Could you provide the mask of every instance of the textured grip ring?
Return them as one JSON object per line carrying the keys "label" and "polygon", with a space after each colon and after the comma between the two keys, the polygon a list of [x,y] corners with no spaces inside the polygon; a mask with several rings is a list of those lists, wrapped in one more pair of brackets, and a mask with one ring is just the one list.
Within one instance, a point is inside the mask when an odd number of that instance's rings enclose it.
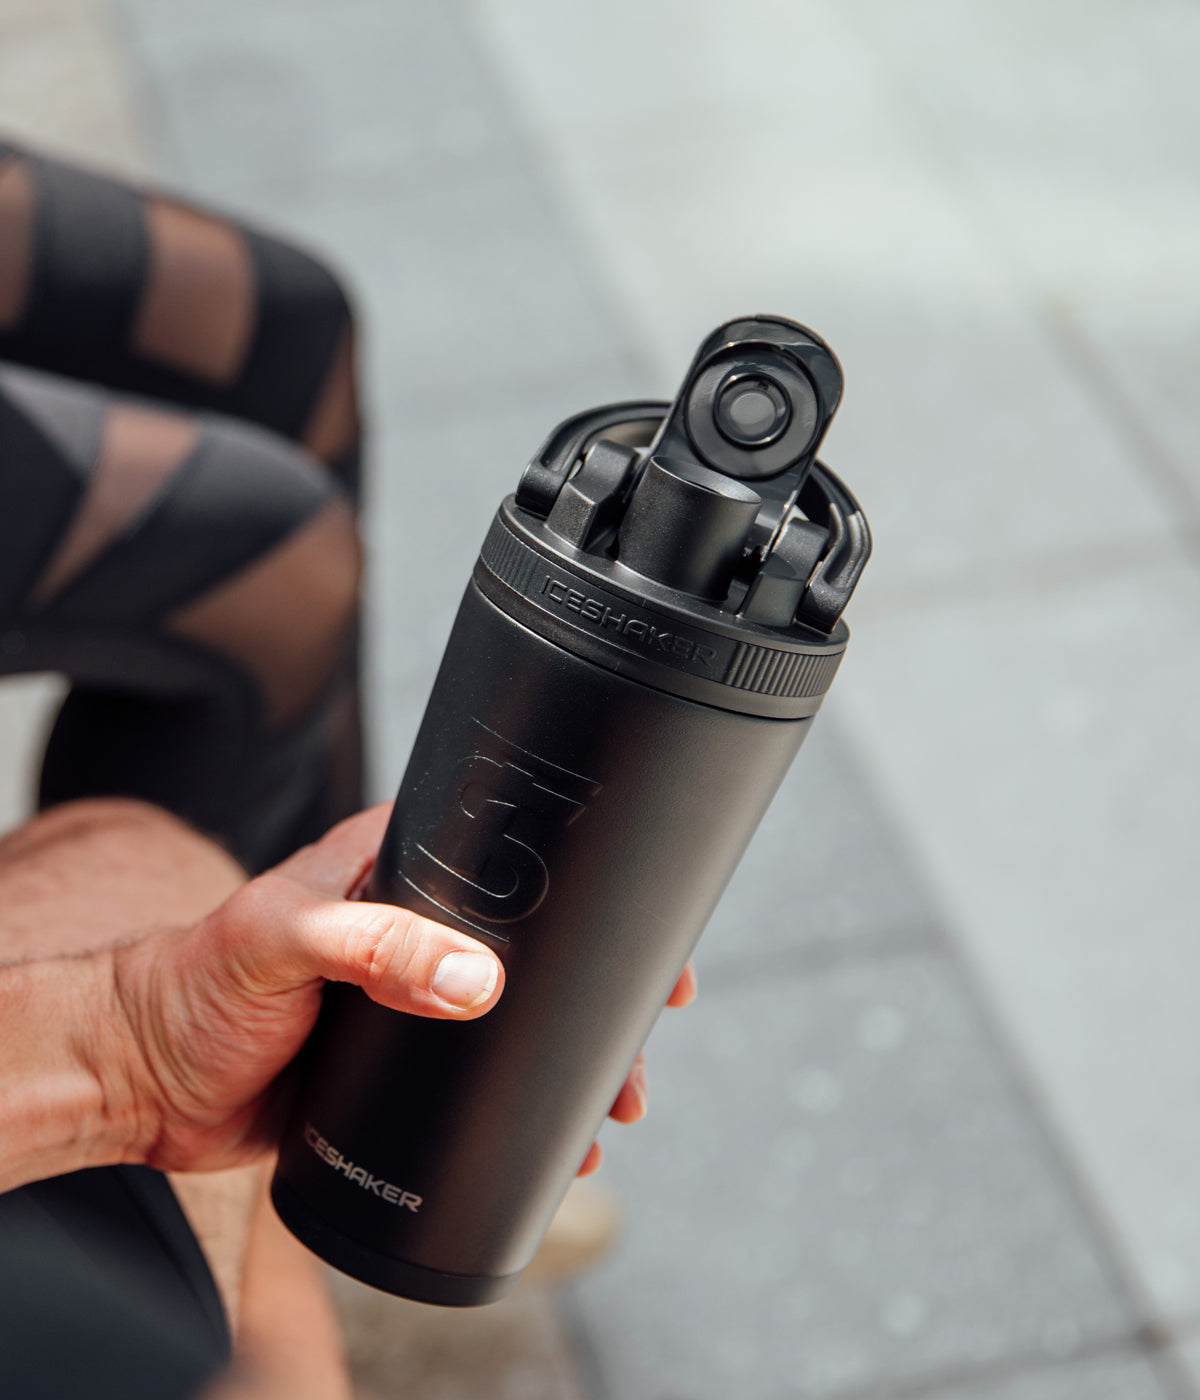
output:
{"label": "textured grip ring", "polygon": [[814,713],[837,671],[849,636],[841,623],[829,639],[774,637],[763,629],[747,637],[745,626],[672,608],[669,600],[634,594],[612,576],[601,576],[588,555],[570,559],[536,537],[542,523],[514,509],[511,499],[496,517],[482,547],[474,583],[497,606],[537,632],[578,655],[642,683],[724,709],[779,719],[799,719]]}

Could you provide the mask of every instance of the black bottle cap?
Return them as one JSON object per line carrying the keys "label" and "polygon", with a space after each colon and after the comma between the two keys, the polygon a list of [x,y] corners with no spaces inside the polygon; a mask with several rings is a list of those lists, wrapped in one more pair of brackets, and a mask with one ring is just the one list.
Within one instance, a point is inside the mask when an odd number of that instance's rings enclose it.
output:
{"label": "black bottle cap", "polygon": [[638,482],[619,530],[617,558],[623,566],[688,594],[715,599],[725,597],[761,502],[760,496],[745,484],[690,460],[653,456]]}
{"label": "black bottle cap", "polygon": [[840,618],[870,554],[870,528],[853,494],[816,456],[844,390],[841,369],[830,347],[812,330],[780,316],[757,316],[728,321],[705,337],[673,402],[642,400],[579,413],[556,428],[528,465],[513,500],[502,508],[482,552],[476,582],[496,605],[566,648],[628,676],[701,702],[773,718],[798,718],[811,713],[830,681],[848,634]]}

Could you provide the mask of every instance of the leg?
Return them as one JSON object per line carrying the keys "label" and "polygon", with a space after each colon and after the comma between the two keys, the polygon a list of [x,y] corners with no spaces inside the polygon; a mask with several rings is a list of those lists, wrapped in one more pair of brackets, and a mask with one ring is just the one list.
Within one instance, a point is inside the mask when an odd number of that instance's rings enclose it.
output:
{"label": "leg", "polygon": [[[0,358],[146,397],[235,417],[272,430],[271,437],[210,420],[88,410],[86,391],[54,395],[39,377],[9,373],[0,416],[0,455],[25,457],[24,472],[0,462],[0,499],[18,515],[20,547],[0,556],[0,629],[8,631],[14,609],[76,634],[100,623],[124,632],[147,621],[116,605],[106,614],[77,595],[94,587],[101,555],[125,527],[157,514],[140,546],[141,566],[119,547],[110,562],[132,590],[177,563],[178,531],[162,530],[162,507],[182,509],[200,529],[208,511],[206,554],[215,571],[158,602],[157,631],[173,635],[177,671],[190,641],[209,648],[250,678],[277,731],[297,718],[305,689],[328,679],[326,659],[307,645],[280,655],[280,639],[325,627],[302,614],[315,600],[295,583],[308,579],[314,558],[346,559],[350,534],[345,521],[313,521],[313,536],[225,592],[218,588],[305,522],[311,512],[278,477],[309,474],[331,492],[321,462],[353,503],[356,494],[360,430],[354,367],[354,324],[345,291],[325,266],[292,246],[188,203],[128,186],[0,143]],[[205,809],[187,810],[172,799],[187,781],[176,740],[188,736],[195,771],[210,780],[219,765],[242,767],[217,730],[247,726],[226,683],[220,721],[210,697],[197,708],[193,686],[163,694],[161,647],[152,704],[130,657],[115,658],[109,675],[80,675],[52,747],[44,799],[119,793],[161,802],[234,842],[241,857],[257,865],[287,853],[281,840],[252,849]],[[355,619],[335,629],[344,659],[336,702],[328,696],[322,734],[326,794],[307,814],[295,808],[298,794],[281,790],[305,755],[276,753],[273,768],[258,762],[259,796],[238,794],[240,808],[266,802],[293,806],[293,844],[363,804]],[[157,789],[114,782],[115,760],[76,783],[82,753],[157,745],[164,779]],[[277,507],[271,531],[247,551],[242,513],[256,514],[257,502],[218,482],[213,512],[214,475],[238,471],[257,479]],[[26,638],[23,624],[6,638],[0,669],[32,669],[37,658],[11,654]],[[85,645],[93,662],[101,647],[114,654],[112,635]],[[71,671],[69,666],[41,654],[40,665]],[[160,615],[167,602],[179,608],[177,618]]]}
{"label": "leg", "polygon": [[337,279],[319,262],[286,243],[184,202],[131,186],[0,144],[0,357],[130,393],[243,418],[300,443],[352,486],[357,465],[359,422],[354,370],[354,328],[347,297]]}
{"label": "leg", "polygon": [[271,1162],[208,1175],[171,1174],[172,1186],[205,1251],[231,1321],[237,1359],[249,1364],[256,1379],[272,1382],[292,1400],[350,1400],[351,1393],[339,1323],[316,1260],[281,1224],[268,1199]]}
{"label": "leg", "polygon": [[[41,815],[0,843],[0,961],[68,955],[113,943],[156,927],[188,926],[238,888],[245,875],[225,852],[158,808],[123,800],[72,803]],[[176,1193],[203,1249],[223,1300],[238,1354],[264,1375],[286,1382],[288,1395],[338,1400],[349,1393],[336,1320],[314,1260],[277,1222],[264,1193],[269,1166],[259,1165],[230,1172],[173,1177]]]}
{"label": "leg", "polygon": [[351,507],[327,474],[304,453],[267,432],[209,416],[200,419],[125,402],[31,371],[0,367],[0,498],[12,506],[0,514],[0,669],[65,671],[75,683],[47,748],[42,785],[43,806],[85,796],[122,795],[154,802],[220,838],[251,869],[270,865],[356,807],[356,784],[338,773],[346,750],[355,751],[354,661],[360,557]]}

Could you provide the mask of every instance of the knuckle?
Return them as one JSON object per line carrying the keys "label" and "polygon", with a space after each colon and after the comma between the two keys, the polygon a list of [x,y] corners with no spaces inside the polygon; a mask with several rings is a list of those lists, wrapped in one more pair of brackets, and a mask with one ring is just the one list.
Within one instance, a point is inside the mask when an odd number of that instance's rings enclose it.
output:
{"label": "knuckle", "polygon": [[415,963],[420,947],[420,940],[415,928],[416,920],[410,912],[403,910],[380,910],[364,920],[356,935],[352,959],[361,976],[360,984],[370,995],[385,994],[394,997],[401,986],[411,983]]}

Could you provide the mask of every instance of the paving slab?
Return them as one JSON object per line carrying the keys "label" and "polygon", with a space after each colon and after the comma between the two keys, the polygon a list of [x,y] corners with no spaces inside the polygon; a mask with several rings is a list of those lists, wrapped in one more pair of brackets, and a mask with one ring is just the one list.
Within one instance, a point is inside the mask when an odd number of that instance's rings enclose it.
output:
{"label": "paving slab", "polygon": [[1200,11],[1178,0],[1044,6],[1025,0],[1005,6],[963,6],[951,0],[924,0],[901,9],[877,0],[859,0],[849,9],[866,46],[872,49],[976,207],[982,233],[1009,262],[1026,291],[1086,345],[1077,369],[1093,375],[1092,359],[1104,365],[1105,379],[1095,384],[1101,412],[1115,408],[1135,417],[1145,453],[1166,455],[1168,471],[1190,487],[1189,509],[1200,503],[1200,417],[1191,385],[1200,355],[1193,309],[1200,291],[1194,232],[1200,217],[1200,192],[1194,177],[1194,153],[1200,110],[1194,59],[1200,37]]}
{"label": "paving slab", "polygon": [[954,0],[921,0],[900,10],[882,0],[851,0],[852,25],[898,92],[904,90],[914,121],[933,118],[938,142],[971,195],[986,198],[988,210],[1040,285],[1083,300],[1125,298],[1167,287],[1195,292],[1200,280],[1191,244],[1200,198],[1194,179],[1194,146],[1200,103],[1194,79],[1194,56],[1200,40],[1200,13],[1178,0],[1111,0],[1099,5],[1073,0],[1049,6],[1026,0],[1003,4],[966,5]]}
{"label": "paving slab", "polygon": [[699,947],[697,962],[704,982],[740,979],[819,965],[850,950],[892,952],[936,939],[936,916],[893,832],[879,814],[877,801],[848,748],[837,719],[837,684],[812,728],[712,918]]}
{"label": "paving slab", "polygon": [[312,0],[258,0],[252,5],[220,0],[198,7],[148,0],[114,0],[127,38],[142,62],[148,90],[161,118],[159,152],[184,174],[192,190],[223,198],[235,189],[253,200],[278,187],[319,192],[369,187],[376,178],[422,180],[514,150],[508,126],[495,120],[495,101],[470,47],[464,43],[452,6],[429,5],[407,0],[342,0],[336,12]]}
{"label": "paving slab", "polygon": [[1173,1358],[1183,1375],[1190,1384],[1193,1394],[1200,1394],[1200,1335],[1194,1323],[1184,1331],[1173,1352]]}
{"label": "paving slab", "polygon": [[109,22],[109,13],[95,0],[8,0],[0,9],[0,126],[7,139],[27,140],[42,150],[136,176],[146,170],[146,153],[128,82],[121,45]]}
{"label": "paving slab", "polygon": [[1200,523],[1200,403],[1193,387],[1200,381],[1200,322],[1195,314],[1198,294],[1173,288],[1140,293],[1136,298],[1113,298],[1074,304],[1072,308],[1073,328],[1086,349],[1085,369],[1117,406],[1145,463],[1145,469],[1176,502],[1178,524],[1194,535]]}
{"label": "paving slab", "polygon": [[1120,581],[1081,582],[1070,590],[981,601],[968,599],[914,614],[859,622],[857,668],[839,681],[842,710],[895,819],[917,840],[950,925],[968,949],[1067,1139],[1113,1220],[1151,1300],[1169,1317],[1200,1313],[1200,1020],[1196,1013],[1200,947],[1196,939],[1195,834],[1200,827],[1200,744],[1194,720],[1200,661],[1192,641],[1200,631],[1200,575],[1185,563],[1161,562]]}
{"label": "paving slab", "polygon": [[1163,1400],[1180,1395],[1175,1379],[1168,1369],[1142,1355],[1127,1351],[1123,1354],[1108,1355],[1053,1367],[1019,1372],[978,1381],[952,1385],[927,1393],[929,1400]]}
{"label": "paving slab", "polygon": [[691,1011],[665,1014],[649,1045],[651,1116],[635,1130],[606,1129],[607,1173],[629,1207],[626,1237],[611,1261],[577,1286],[578,1305],[595,1340],[593,1357],[607,1394],[625,1400],[738,1400],[919,1391],[942,1375],[1039,1358],[1058,1360],[1125,1333],[1132,1324],[1074,1203],[951,969],[939,956],[918,953],[845,965],[804,979],[766,978],[758,985],[706,996]]}
{"label": "paving slab", "polygon": [[[846,41],[846,27],[837,7],[820,0],[757,0],[747,9],[677,0],[614,0],[602,10],[576,0],[469,0],[463,10],[514,90],[514,107],[530,140],[549,150],[585,135],[621,129],[635,138],[668,124],[683,130],[714,109],[723,120],[731,107],[757,112],[765,129],[768,117],[794,120],[798,113],[825,118],[816,129],[794,128],[798,148],[821,143],[832,128],[858,130],[869,144],[876,142],[879,95],[860,53]],[[718,182],[733,173],[713,163]],[[522,80],[536,71],[539,81],[526,88]]]}

